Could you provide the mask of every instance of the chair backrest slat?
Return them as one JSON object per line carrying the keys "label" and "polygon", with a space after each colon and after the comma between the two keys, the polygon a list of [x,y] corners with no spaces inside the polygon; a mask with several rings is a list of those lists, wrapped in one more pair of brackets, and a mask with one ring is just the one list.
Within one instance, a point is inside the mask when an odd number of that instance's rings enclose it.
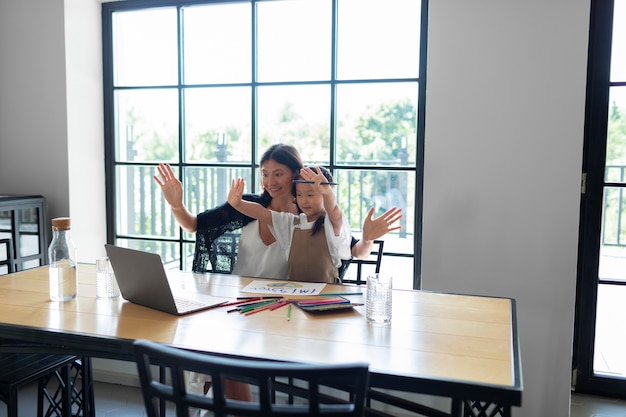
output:
{"label": "chair backrest slat", "polygon": [[13,242],[11,238],[4,238],[0,240],[0,253],[5,253],[5,256],[0,255],[0,276],[2,273],[3,269],[6,270],[6,273],[10,273],[15,272],[14,265],[15,258],[13,250]]}

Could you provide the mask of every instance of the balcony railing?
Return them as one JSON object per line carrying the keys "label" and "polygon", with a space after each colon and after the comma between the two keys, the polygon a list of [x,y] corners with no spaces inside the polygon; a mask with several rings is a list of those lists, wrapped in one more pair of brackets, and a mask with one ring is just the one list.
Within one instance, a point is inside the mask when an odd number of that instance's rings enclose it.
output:
{"label": "balcony railing", "polygon": [[[160,254],[165,263],[174,262],[180,259],[180,230],[158,186],[152,178],[154,166],[125,166],[120,172],[120,183],[125,184],[123,202],[118,204],[118,214],[117,237],[121,239],[131,239],[135,248]],[[361,170],[341,170],[337,174],[342,185],[338,200],[354,233],[360,233],[364,219],[370,207],[380,207],[381,210],[404,204],[401,208],[406,212],[407,190],[407,173],[403,171]],[[185,204],[193,214],[226,202],[230,178],[245,177],[247,185],[246,189],[250,193],[250,168],[226,167],[197,168],[189,167],[184,171],[183,183]],[[183,232],[183,259],[193,258],[195,235]],[[412,231],[407,229],[405,215],[399,235],[401,238],[412,236]]]}
{"label": "balcony railing", "polygon": [[626,231],[624,225],[626,210],[626,172],[626,165],[607,165],[605,172],[605,181],[612,184],[604,188],[603,204],[602,233],[601,238],[603,246],[626,247]]}

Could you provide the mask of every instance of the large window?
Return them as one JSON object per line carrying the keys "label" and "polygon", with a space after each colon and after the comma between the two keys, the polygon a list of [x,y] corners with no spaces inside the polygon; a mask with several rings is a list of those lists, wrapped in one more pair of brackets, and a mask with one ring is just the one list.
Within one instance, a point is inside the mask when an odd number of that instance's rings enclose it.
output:
{"label": "large window", "polygon": [[338,182],[338,200],[357,238],[370,206],[379,214],[394,206],[403,208],[402,229],[386,236],[382,270],[394,273],[396,287],[419,287],[421,217],[425,20],[425,0],[351,0],[181,1],[130,1],[103,3],[103,17],[106,166],[107,170],[108,240],[117,244],[160,253],[167,265],[190,271],[195,237],[180,230],[152,177],[159,161],[171,163],[183,184],[185,204],[194,213],[224,203],[232,177],[245,177],[248,192],[260,192],[259,157],[270,145],[280,142],[295,145],[306,164],[318,164],[330,168]]}

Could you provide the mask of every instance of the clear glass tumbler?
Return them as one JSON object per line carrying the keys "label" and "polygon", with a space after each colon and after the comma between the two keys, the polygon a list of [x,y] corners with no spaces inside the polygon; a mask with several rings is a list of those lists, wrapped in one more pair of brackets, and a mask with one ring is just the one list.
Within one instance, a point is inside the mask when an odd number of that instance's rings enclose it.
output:
{"label": "clear glass tumbler", "polygon": [[366,317],[369,322],[375,324],[385,324],[390,322],[392,317],[392,277],[387,275],[376,274],[367,276],[366,299]]}
{"label": "clear glass tumbler", "polygon": [[99,299],[109,299],[118,297],[120,295],[120,291],[111,265],[108,257],[104,257],[96,259],[96,297]]}

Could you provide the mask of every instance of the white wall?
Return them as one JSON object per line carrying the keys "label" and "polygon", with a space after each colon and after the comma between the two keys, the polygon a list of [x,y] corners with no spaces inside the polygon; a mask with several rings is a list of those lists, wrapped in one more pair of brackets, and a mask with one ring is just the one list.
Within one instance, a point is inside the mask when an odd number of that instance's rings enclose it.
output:
{"label": "white wall", "polygon": [[96,0],[0,0],[0,193],[29,194],[41,194],[47,198],[48,219],[68,215],[72,218],[72,234],[78,249],[78,257],[80,262],[94,262],[96,257],[105,255],[103,245],[106,239],[103,132],[101,25],[100,3]]}
{"label": "white wall", "polygon": [[0,193],[41,194],[47,198],[49,217],[64,216],[69,214],[68,192],[69,188],[67,142],[66,74],[64,37],[63,0],[0,0]]}
{"label": "white wall", "polygon": [[[516,416],[568,416],[575,283],[580,173],[582,153],[589,0],[430,0],[429,60],[426,125],[424,200],[423,281],[425,289],[514,297],[517,301],[524,376],[523,408],[514,410]],[[75,220],[74,237],[80,247],[81,261],[92,261],[104,241],[104,180],[102,164],[102,133],[101,56],[99,4],[98,0],[0,0],[0,192],[45,194],[50,203],[50,217],[69,213]]]}
{"label": "white wall", "polygon": [[427,90],[423,235],[423,287],[427,289],[511,297],[517,300],[519,329],[524,379],[523,409],[513,412],[518,416],[568,416],[576,271],[589,9],[590,1],[554,0],[507,1],[495,0],[435,0],[430,2],[429,51]]}

